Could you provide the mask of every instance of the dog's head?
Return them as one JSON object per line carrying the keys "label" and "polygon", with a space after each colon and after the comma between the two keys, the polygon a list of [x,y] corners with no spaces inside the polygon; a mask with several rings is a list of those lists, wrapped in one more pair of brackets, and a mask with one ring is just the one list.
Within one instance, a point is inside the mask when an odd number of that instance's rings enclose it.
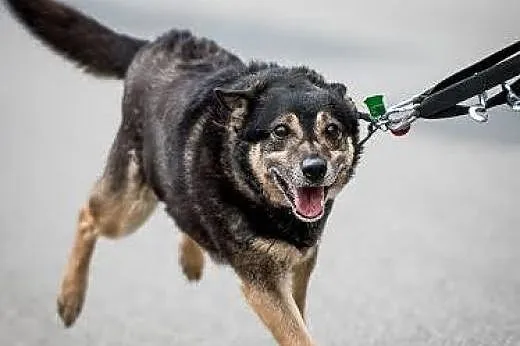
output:
{"label": "dog's head", "polygon": [[351,177],[359,156],[358,137],[358,122],[355,107],[351,100],[345,97],[346,89],[342,84],[325,84],[317,85],[307,78],[280,78],[274,82],[242,90],[219,90],[217,95],[231,107],[229,100],[234,101],[235,111],[230,122],[240,142],[241,151],[247,154],[247,170],[254,175],[266,200],[273,205],[291,208],[296,217],[305,222],[313,222],[318,220],[324,215],[326,202],[335,198]]}

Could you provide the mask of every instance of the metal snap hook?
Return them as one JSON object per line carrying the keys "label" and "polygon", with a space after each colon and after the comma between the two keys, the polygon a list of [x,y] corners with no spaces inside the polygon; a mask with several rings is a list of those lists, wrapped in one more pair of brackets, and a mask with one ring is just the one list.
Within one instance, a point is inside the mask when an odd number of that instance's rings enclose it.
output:
{"label": "metal snap hook", "polygon": [[394,136],[404,136],[410,131],[411,125],[417,118],[414,114],[415,109],[417,105],[412,102],[414,101],[410,100],[408,102],[400,104],[390,108],[388,112],[385,114],[386,120],[385,124],[386,129],[390,131]]}
{"label": "metal snap hook", "polygon": [[369,109],[370,113],[370,118],[367,120],[371,122],[368,128],[368,134],[362,141],[363,144],[371,137],[374,132],[378,130],[385,131],[389,131],[396,136],[402,136],[408,133],[411,127],[411,125],[417,118],[415,110],[419,104],[415,103],[417,96],[414,97],[399,103],[387,109],[382,101],[383,95],[375,95],[365,99],[365,103]]}
{"label": "metal snap hook", "polygon": [[507,103],[512,109],[514,111],[520,112],[520,96],[519,96],[514,92],[509,84],[503,82],[502,87],[503,90],[506,94],[506,99]]}
{"label": "metal snap hook", "polygon": [[483,92],[482,94],[478,95],[478,104],[474,105],[469,108],[469,116],[475,121],[481,123],[487,122],[488,120],[488,116],[486,108],[487,98],[487,92]]}

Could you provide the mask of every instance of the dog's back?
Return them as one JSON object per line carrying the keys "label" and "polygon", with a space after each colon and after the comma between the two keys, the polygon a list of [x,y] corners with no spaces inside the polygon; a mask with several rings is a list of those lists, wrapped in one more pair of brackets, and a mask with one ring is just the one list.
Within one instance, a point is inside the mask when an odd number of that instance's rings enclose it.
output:
{"label": "dog's back", "polygon": [[[159,200],[164,201],[168,211],[179,227],[188,233],[212,253],[218,250],[203,229],[200,213],[195,211],[202,202],[195,192],[204,191],[207,198],[214,182],[200,177],[211,172],[214,178],[218,177],[219,168],[216,162],[202,158],[211,145],[201,137],[215,124],[207,124],[209,115],[205,108],[209,103],[214,107],[218,107],[214,93],[214,87],[221,84],[223,80],[232,80],[245,71],[246,67],[239,58],[220,47],[212,41],[205,38],[197,38],[187,31],[172,30],[141,49],[136,55],[126,74],[123,104],[123,128],[127,129],[127,133],[119,133],[120,140],[128,141],[131,147],[137,148],[147,183],[154,191]],[[118,150],[117,156],[124,156],[128,146],[116,144],[114,150]]]}
{"label": "dog's back", "polygon": [[[124,80],[125,88],[122,108],[123,114],[122,124],[110,152],[105,174],[111,176],[110,183],[112,189],[117,190],[126,184],[127,178],[126,173],[129,161],[127,152],[131,151],[139,163],[141,176],[151,187],[159,198],[169,200],[169,204],[178,205],[186,201],[190,183],[182,179],[188,157],[183,157],[187,141],[194,141],[199,114],[192,109],[213,94],[212,83],[235,76],[237,70],[243,70],[245,66],[240,59],[208,39],[195,37],[189,31],[172,30],[151,41],[135,38],[117,33],[91,18],[76,10],[58,2],[46,0],[21,1],[15,0],[6,0],[9,9],[37,38],[54,51],[75,63],[86,72],[99,76]],[[188,210],[174,212],[182,219],[193,220]],[[167,141],[170,158],[161,157]],[[172,170],[179,173],[178,178],[170,176]],[[188,113],[194,115],[187,119],[183,119]]]}

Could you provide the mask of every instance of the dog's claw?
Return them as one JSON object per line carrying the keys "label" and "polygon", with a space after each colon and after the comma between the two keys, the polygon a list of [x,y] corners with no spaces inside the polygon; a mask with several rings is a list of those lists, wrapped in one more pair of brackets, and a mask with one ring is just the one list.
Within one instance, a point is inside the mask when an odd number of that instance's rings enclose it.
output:
{"label": "dog's claw", "polygon": [[186,256],[181,256],[180,264],[182,269],[182,271],[188,280],[194,282],[199,281],[202,277],[202,273],[204,266],[204,259],[200,253],[200,256],[194,256],[190,257]]}
{"label": "dog's claw", "polygon": [[180,259],[180,265],[185,276],[190,282],[195,282],[199,281],[202,277],[203,270],[204,264],[204,259],[202,253],[196,252],[190,253],[182,253]]}
{"label": "dog's claw", "polygon": [[195,282],[200,280],[202,276],[203,268],[203,264],[199,261],[191,261],[187,260],[189,261],[181,261],[181,264],[182,270],[188,281]]}
{"label": "dog's claw", "polygon": [[72,326],[75,322],[81,312],[83,304],[84,298],[84,293],[80,291],[76,291],[62,292],[57,300],[57,307],[58,313],[65,327],[68,328]]}

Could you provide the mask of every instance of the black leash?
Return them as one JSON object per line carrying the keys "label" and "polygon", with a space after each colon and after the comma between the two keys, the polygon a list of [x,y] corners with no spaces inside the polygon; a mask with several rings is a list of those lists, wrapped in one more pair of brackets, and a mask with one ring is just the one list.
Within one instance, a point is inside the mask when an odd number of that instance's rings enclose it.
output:
{"label": "black leash", "polygon": [[[511,83],[507,81],[520,76],[520,40],[487,57],[470,66],[463,69],[446,78],[431,88],[412,98],[391,107],[387,110],[382,100],[382,95],[369,96],[365,101],[371,114],[359,113],[359,118],[368,122],[367,135],[360,143],[364,144],[377,130],[389,130],[395,135],[404,135],[409,131],[411,123],[418,119],[444,119],[464,115],[468,115],[477,122],[484,122],[488,120],[486,110],[502,104],[508,104],[514,111],[520,111],[520,79]],[[465,101],[477,95],[480,101],[475,105],[471,106],[460,105],[459,103]],[[487,92],[498,85],[502,86],[502,91],[488,99]]]}

